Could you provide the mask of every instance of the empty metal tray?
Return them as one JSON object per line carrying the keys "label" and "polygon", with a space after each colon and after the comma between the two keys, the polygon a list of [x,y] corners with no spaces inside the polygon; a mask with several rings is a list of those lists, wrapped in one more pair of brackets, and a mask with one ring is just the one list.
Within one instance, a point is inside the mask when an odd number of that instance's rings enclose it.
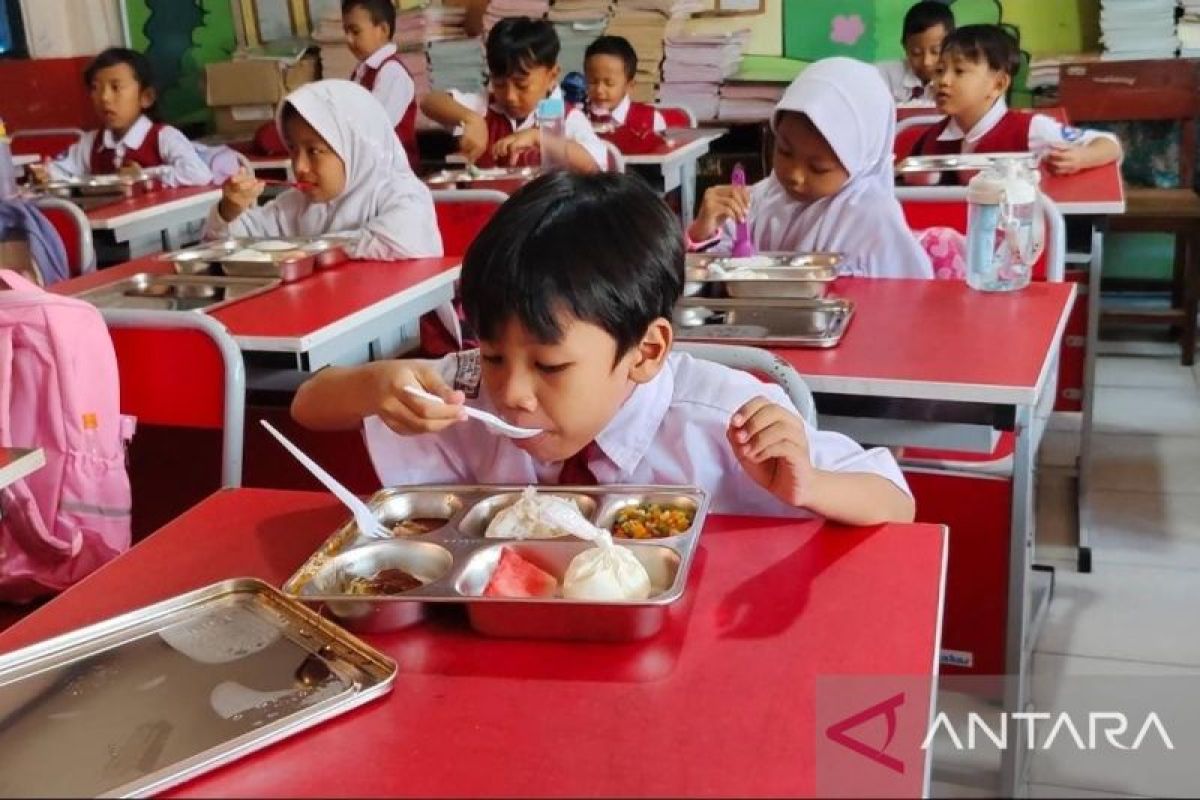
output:
{"label": "empty metal tray", "polygon": [[766,253],[744,258],[698,254],[688,256],[685,279],[689,288],[688,294],[703,294],[714,297],[751,298],[823,298],[838,276],[843,256],[837,253]]}
{"label": "empty metal tray", "polygon": [[284,282],[291,282],[311,275],[315,269],[333,267],[346,261],[348,257],[345,247],[350,238],[340,235],[321,237],[280,237],[265,239],[234,238],[204,243],[162,255],[161,258],[172,262],[177,273],[185,275],[220,274],[238,277],[256,277],[277,278]]}
{"label": "empty metal tray", "polygon": [[278,278],[258,278],[222,276],[139,273],[122,280],[80,293],[76,296],[102,308],[142,309],[209,312],[230,304],[268,291],[281,284]]}
{"label": "empty metal tray", "polygon": [[1002,152],[998,153],[980,153],[947,155],[911,156],[900,161],[895,168],[896,174],[950,171],[983,170],[1001,161],[1016,160],[1031,169],[1036,169],[1038,164],[1037,156],[1029,152]]}
{"label": "empty metal tray", "polygon": [[675,308],[673,323],[677,338],[682,341],[700,341],[819,348],[833,348],[839,343],[853,316],[854,304],[846,299],[730,300],[702,298],[685,298]]}

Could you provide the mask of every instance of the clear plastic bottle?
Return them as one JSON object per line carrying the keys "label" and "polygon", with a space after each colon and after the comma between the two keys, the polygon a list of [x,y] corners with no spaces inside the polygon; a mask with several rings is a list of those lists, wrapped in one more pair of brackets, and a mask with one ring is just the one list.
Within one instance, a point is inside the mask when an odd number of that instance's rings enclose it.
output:
{"label": "clear plastic bottle", "polygon": [[16,170],[12,157],[10,141],[2,120],[0,120],[0,200],[6,200],[11,199],[17,195]]}
{"label": "clear plastic bottle", "polygon": [[1042,238],[1035,229],[1037,186],[1038,175],[1014,161],[1003,162],[976,175],[968,185],[967,282],[972,288],[983,291],[1001,292],[1019,290],[1028,285],[1033,264],[1041,254]]}
{"label": "clear plastic bottle", "polygon": [[551,97],[540,101],[537,107],[536,115],[540,136],[541,165],[544,170],[563,169],[567,167],[565,151],[565,104],[561,97]]}

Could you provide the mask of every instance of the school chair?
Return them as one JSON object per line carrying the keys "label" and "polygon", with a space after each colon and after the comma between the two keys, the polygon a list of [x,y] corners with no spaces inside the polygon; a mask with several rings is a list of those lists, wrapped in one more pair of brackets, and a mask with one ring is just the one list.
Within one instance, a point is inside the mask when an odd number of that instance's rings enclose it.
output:
{"label": "school chair", "polygon": [[431,192],[433,198],[438,227],[442,237],[444,255],[448,257],[459,257],[464,255],[470,244],[498,209],[508,198],[508,194],[494,190],[435,190]]}
{"label": "school chair", "polygon": [[915,147],[921,136],[933,126],[941,122],[943,117],[939,115],[918,115],[899,120],[896,125],[893,149],[894,160],[899,161],[912,155]]}
{"label": "school chair", "polygon": [[36,155],[40,157],[53,159],[80,140],[84,134],[83,130],[71,127],[55,128],[26,129],[12,132],[10,139],[13,155]]}
{"label": "school chair", "polygon": [[96,267],[96,260],[91,228],[86,215],[77,205],[61,198],[49,196],[42,196],[32,201],[45,216],[58,233],[66,251],[71,277],[94,271]]}
{"label": "school chair", "polygon": [[784,390],[803,419],[813,426],[817,426],[817,414],[814,400],[811,392],[796,369],[779,357],[762,348],[748,346],[690,342],[676,342],[674,347],[677,351],[689,354],[696,358],[707,360],[733,368],[753,373],[761,378],[767,378],[776,383]]}
{"label": "school chair", "polygon": [[[208,315],[186,312],[120,309],[101,310],[110,331],[118,361],[122,413],[136,417],[140,428],[131,445],[130,477],[134,485],[135,536],[152,531],[217,489],[241,486],[246,392],[245,368],[241,352],[224,326]],[[210,465],[195,446],[197,432],[221,432],[219,474],[212,474]]]}
{"label": "school chair", "polygon": [[668,106],[656,105],[655,109],[661,114],[668,129],[673,128],[697,128],[697,122],[694,114],[691,109],[683,105]]}
{"label": "school chair", "polygon": [[603,138],[602,141],[608,154],[608,163],[606,171],[618,173],[624,173],[626,169],[625,157],[614,143]]}
{"label": "school chair", "polygon": [[1197,140],[1197,118],[1200,114],[1200,67],[1192,58],[1063,65],[1060,69],[1059,101],[1073,121],[1172,121],[1180,124],[1178,188],[1125,187],[1126,213],[1110,217],[1109,231],[1133,233],[1169,233],[1175,236],[1175,244],[1170,309],[1104,309],[1101,319],[1143,323],[1167,323],[1180,329],[1183,365],[1191,366],[1195,358],[1198,311],[1200,307],[1200,200],[1194,181]]}

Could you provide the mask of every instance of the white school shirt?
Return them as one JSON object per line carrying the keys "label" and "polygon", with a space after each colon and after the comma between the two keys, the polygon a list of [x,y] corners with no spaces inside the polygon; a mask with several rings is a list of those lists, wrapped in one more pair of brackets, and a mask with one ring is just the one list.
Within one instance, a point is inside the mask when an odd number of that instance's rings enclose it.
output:
{"label": "white school shirt", "polygon": [[[1028,150],[1040,156],[1057,146],[1083,146],[1101,138],[1109,139],[1120,146],[1119,139],[1111,133],[1077,128],[1061,123],[1049,116],[1035,113],[1032,118],[1028,136]],[[999,98],[984,116],[966,134],[952,117],[945,130],[938,137],[939,141],[962,141],[962,153],[974,153],[980,139],[994,128],[1009,110],[1005,98]]]}
{"label": "white school shirt", "polygon": [[[619,125],[624,125],[632,102],[628,93],[617,106],[612,110],[610,115],[615,122]],[[660,133],[666,130],[667,126],[664,118],[660,111],[655,109],[653,119],[653,132]]]}
{"label": "white school shirt", "polygon": [[[597,165],[603,170],[608,167],[608,152],[603,142],[596,134],[590,121],[577,107],[567,113],[564,122],[564,132],[566,137],[580,145],[591,155]],[[450,88],[449,94],[457,103],[482,116],[487,114],[489,104],[489,97],[487,93],[468,93]],[[514,132],[528,130],[536,127],[536,114],[531,114],[521,122],[505,115],[514,126]],[[561,98],[561,88],[556,86],[549,97]],[[462,131],[460,126],[454,130],[454,135],[461,135]],[[503,114],[499,109],[493,106],[493,110]]]}
{"label": "white school shirt", "polygon": [[932,84],[924,84],[912,70],[906,59],[876,63],[875,66],[887,85],[896,104],[934,106],[934,92]]}
{"label": "white school shirt", "polygon": [[[708,492],[714,513],[799,517],[812,516],[811,512],[788,505],[760,486],[743,470],[725,436],[733,414],[748,401],[762,395],[794,412],[794,407],[779,386],[761,382],[750,374],[680,353],[672,353],[658,375],[648,383],[638,385],[595,440],[600,452],[587,463],[599,485],[621,484],[696,485]],[[467,420],[436,434],[401,436],[391,431],[377,416],[364,420],[364,436],[381,485],[490,483],[526,485],[556,483],[564,462],[540,463],[506,437],[489,434],[477,421]],[[813,466],[828,471],[869,473],[883,476],[911,496],[901,472],[888,449],[866,450],[842,434],[817,430],[805,424]],[[479,385],[479,352],[468,351],[447,356],[436,363],[447,383],[468,390]],[[468,405],[494,412],[494,407],[482,389]]]}
{"label": "white school shirt", "polygon": [[[152,127],[150,119],[143,114],[130,128],[120,140],[116,140],[110,129],[88,131],[62,155],[50,163],[50,176],[55,179],[81,178],[90,174],[90,159],[93,143],[97,136],[102,136],[102,148],[116,151],[115,161],[119,167],[127,150],[135,150],[141,146]],[[163,164],[160,169],[162,182],[169,187],[208,185],[214,180],[210,169],[200,157],[194,145],[176,128],[165,125],[160,129],[158,140],[159,154]]]}
{"label": "white school shirt", "polygon": [[373,53],[356,67],[352,77],[355,82],[360,83],[363,75],[369,69],[379,69],[372,93],[385,109],[393,127],[399,124],[415,98],[416,88],[411,76],[403,66],[390,59],[397,51],[396,44],[388,43]]}

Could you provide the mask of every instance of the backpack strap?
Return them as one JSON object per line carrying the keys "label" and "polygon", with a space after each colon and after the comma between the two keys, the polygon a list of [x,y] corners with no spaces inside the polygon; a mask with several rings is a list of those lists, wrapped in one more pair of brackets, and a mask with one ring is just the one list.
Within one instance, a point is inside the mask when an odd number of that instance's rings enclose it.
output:
{"label": "backpack strap", "polygon": [[0,269],[0,283],[8,284],[4,288],[20,291],[43,291],[41,288],[19,273],[14,270],[6,269]]}

